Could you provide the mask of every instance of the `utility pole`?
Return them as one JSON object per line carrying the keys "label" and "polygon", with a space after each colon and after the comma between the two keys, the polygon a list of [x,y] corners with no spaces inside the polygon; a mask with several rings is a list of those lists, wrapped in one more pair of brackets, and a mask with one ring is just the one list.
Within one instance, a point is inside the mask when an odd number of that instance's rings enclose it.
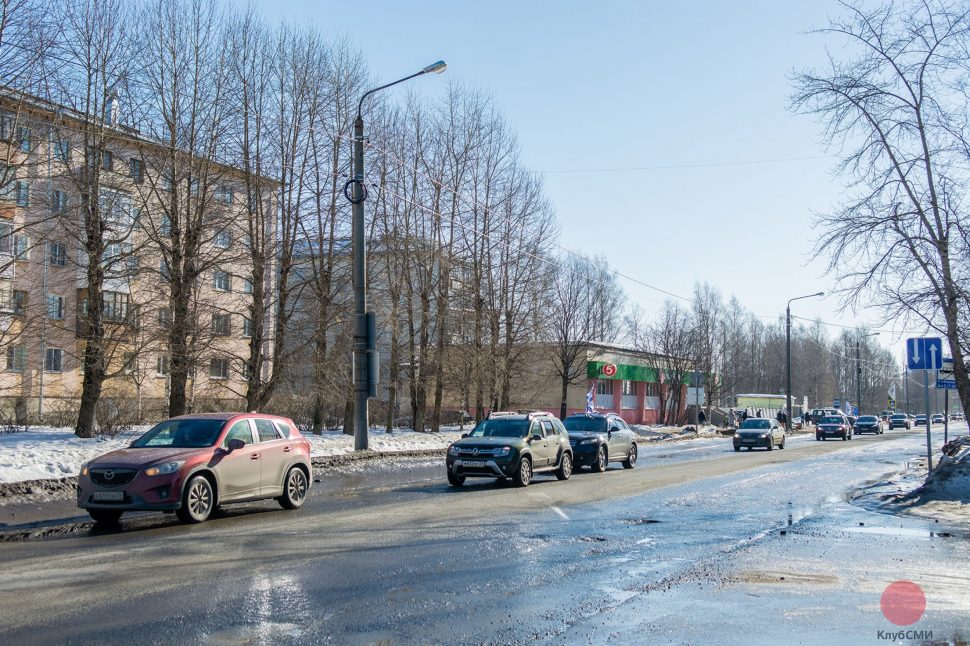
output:
{"label": "utility pole", "polygon": [[376,346],[376,315],[367,311],[367,256],[364,231],[364,203],[367,193],[364,181],[364,126],[362,116],[362,104],[367,97],[379,91],[426,73],[440,73],[446,70],[445,61],[438,61],[416,73],[365,92],[359,100],[357,115],[354,124],[353,149],[353,176],[344,187],[345,196],[352,205],[353,278],[355,325],[353,360],[354,406],[354,426],[355,450],[366,450],[368,446],[369,417],[368,410],[369,398],[376,396],[379,373],[379,357]]}

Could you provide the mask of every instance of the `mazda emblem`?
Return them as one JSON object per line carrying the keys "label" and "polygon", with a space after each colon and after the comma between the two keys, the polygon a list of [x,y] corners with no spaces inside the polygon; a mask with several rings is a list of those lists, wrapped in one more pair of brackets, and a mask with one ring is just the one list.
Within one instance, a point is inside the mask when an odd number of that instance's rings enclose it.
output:
{"label": "mazda emblem", "polygon": [[114,471],[109,469],[103,472],[103,476],[105,480],[111,480],[115,477],[115,473]]}

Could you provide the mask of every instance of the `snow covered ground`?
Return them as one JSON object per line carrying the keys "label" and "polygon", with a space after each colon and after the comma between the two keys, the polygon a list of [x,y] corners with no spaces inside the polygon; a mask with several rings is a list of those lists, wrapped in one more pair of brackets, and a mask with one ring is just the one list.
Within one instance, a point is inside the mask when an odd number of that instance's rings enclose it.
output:
{"label": "snow covered ground", "polygon": [[[76,476],[84,462],[110,451],[125,447],[150,427],[142,425],[111,439],[84,439],[76,437],[71,428],[32,427],[30,431],[21,433],[0,434],[0,483],[59,478]],[[444,449],[462,435],[456,426],[437,433],[422,433],[395,430],[391,435],[380,429],[371,429],[369,446],[373,451],[386,452]],[[311,455],[315,457],[330,456],[352,453],[354,449],[354,438],[333,430],[319,435],[306,435],[311,444]]]}

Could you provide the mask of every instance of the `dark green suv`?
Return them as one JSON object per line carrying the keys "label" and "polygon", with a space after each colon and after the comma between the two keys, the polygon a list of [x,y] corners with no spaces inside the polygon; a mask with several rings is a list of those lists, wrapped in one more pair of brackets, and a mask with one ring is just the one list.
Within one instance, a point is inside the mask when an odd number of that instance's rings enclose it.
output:
{"label": "dark green suv", "polygon": [[554,472],[559,480],[567,480],[572,472],[573,456],[567,432],[558,418],[547,412],[536,412],[525,414],[495,412],[480,423],[469,433],[449,447],[446,460],[448,480],[452,486],[461,486],[468,477],[483,477],[513,480],[517,486],[527,486],[535,473]]}

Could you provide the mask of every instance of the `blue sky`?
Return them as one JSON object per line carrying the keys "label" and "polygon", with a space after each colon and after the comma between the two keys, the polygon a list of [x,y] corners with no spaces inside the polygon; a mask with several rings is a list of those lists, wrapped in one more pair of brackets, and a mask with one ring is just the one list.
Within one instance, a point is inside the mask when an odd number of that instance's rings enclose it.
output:
{"label": "blue sky", "polygon": [[[590,254],[605,254],[618,271],[674,293],[690,296],[695,281],[710,281],[727,297],[733,294],[753,312],[768,317],[782,315],[788,298],[834,287],[822,260],[809,254],[817,234],[811,227],[813,211],[827,210],[840,199],[842,183],[830,173],[836,159],[821,143],[821,128],[811,117],[793,114],[787,109],[792,71],[824,64],[827,46],[837,54],[840,43],[805,33],[842,11],[835,0],[698,2],[689,3],[645,1],[557,2],[361,1],[353,4],[300,0],[263,1],[265,12],[301,24],[312,22],[330,36],[348,36],[362,51],[374,77],[391,81],[440,58],[448,61],[447,77],[489,92],[518,135],[524,164],[545,174],[546,192],[561,220],[563,245]],[[880,323],[869,313],[837,312],[841,301],[836,296],[794,304],[792,313],[850,325]],[[653,311],[665,297],[641,285],[622,280],[630,299]],[[407,91],[434,98],[445,86],[444,75],[414,80]],[[882,334],[882,344],[903,348],[896,336]]]}

